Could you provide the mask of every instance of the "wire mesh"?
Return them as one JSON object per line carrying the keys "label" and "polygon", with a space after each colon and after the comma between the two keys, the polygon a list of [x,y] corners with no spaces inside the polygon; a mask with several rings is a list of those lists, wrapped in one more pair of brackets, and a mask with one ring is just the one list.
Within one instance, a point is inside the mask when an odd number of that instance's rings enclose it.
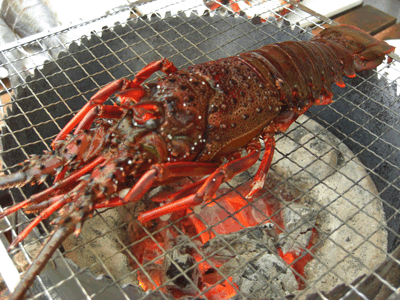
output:
{"label": "wire mesh", "polygon": [[[32,288],[29,296],[35,299],[101,299],[113,296],[128,299],[171,299],[175,298],[240,299],[255,299],[285,297],[291,294],[304,299],[333,299],[352,292],[366,300],[380,288],[380,295],[389,295],[399,289],[395,270],[400,258],[395,250],[399,243],[399,103],[397,94],[398,62],[380,65],[376,70],[360,72],[355,78],[345,79],[346,88],[333,87],[335,103],[325,106],[314,106],[285,133],[277,137],[277,148],[264,190],[251,201],[245,198],[257,166],[223,184],[212,201],[177,219],[163,219],[144,227],[137,220],[138,212],[155,206],[151,198],[166,190],[157,188],[144,197],[143,201],[114,209],[99,210],[85,225],[80,236],[66,241]],[[290,14],[298,15],[302,8],[291,9],[277,1],[266,1],[269,5],[253,3],[263,17],[250,18],[245,13],[235,13],[231,5],[221,5],[219,13],[193,12],[189,14],[137,16],[142,7],[127,6],[117,9],[112,14],[12,48],[2,50],[1,54],[8,62],[1,65],[8,70],[12,85],[2,79],[3,98],[9,98],[10,102],[3,101],[2,144],[3,172],[7,174],[16,171],[20,162],[44,150],[51,151],[51,141],[78,110],[105,84],[123,77],[130,79],[149,62],[165,57],[181,68],[254,49],[266,44],[290,40],[308,40],[313,36],[311,30],[325,24],[312,21],[313,25],[306,29],[290,23]],[[42,221],[39,226],[20,247],[10,253],[21,270],[29,263],[52,228]],[[43,185],[11,189],[3,194],[2,208],[10,204],[5,201],[19,202],[51,185],[49,180]],[[7,217],[7,223],[0,231],[14,237],[33,219],[25,220],[20,217]],[[58,40],[60,53],[55,60],[49,53],[45,41],[50,38]],[[275,247],[283,232],[293,250],[285,255]],[[292,213],[297,221],[291,231],[301,230],[297,235],[291,235],[281,219]],[[111,26],[106,19],[125,15],[127,11],[133,17]],[[167,188],[167,192],[175,190],[198,179],[189,178]],[[359,278],[364,274],[375,277],[376,285],[367,285]],[[10,61],[10,53],[33,46],[29,55],[24,52]],[[382,263],[391,268],[392,277],[377,267]],[[335,290],[323,295],[344,282],[350,289]],[[311,242],[300,242],[304,235],[311,236]],[[18,69],[20,62],[34,67]],[[158,8],[165,11],[178,2]],[[284,8],[290,13],[280,16]],[[46,61],[37,65],[43,55]],[[321,254],[322,248],[331,255]],[[79,37],[84,30],[87,36]],[[233,208],[228,199],[237,205]]]}

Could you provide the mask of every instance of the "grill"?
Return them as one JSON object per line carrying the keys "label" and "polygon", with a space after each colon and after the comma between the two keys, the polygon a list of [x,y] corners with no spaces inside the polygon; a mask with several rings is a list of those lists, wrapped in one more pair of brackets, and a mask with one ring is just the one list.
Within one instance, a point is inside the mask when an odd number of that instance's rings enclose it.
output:
{"label": "grill", "polygon": [[[265,188],[251,202],[245,198],[258,165],[222,185],[211,203],[204,204],[177,220],[163,218],[150,226],[143,226],[136,220],[138,212],[151,206],[151,198],[186,185],[196,179],[188,178],[171,186],[152,190],[138,203],[118,208],[99,210],[85,224],[80,237],[67,239],[35,282],[28,295],[34,299],[103,299],[114,297],[129,299],[264,299],[268,298],[331,299],[356,296],[368,300],[380,290],[380,297],[398,296],[398,277],[400,229],[399,214],[399,126],[399,101],[396,81],[400,74],[395,53],[391,55],[395,62],[381,64],[376,70],[365,71],[345,80],[346,88],[333,87],[335,103],[325,106],[314,106],[283,134],[277,137],[277,148]],[[241,1],[242,13],[235,13],[230,5],[223,5],[216,11],[207,11],[202,3],[195,5],[190,0],[163,5],[150,2],[118,7],[108,14],[96,19],[16,43],[1,50],[1,55],[9,61],[1,65],[8,70],[11,81],[2,80],[2,144],[3,172],[9,174],[19,169],[18,164],[33,155],[52,150],[50,144],[57,134],[101,86],[123,77],[130,79],[149,62],[166,57],[180,69],[191,65],[238,54],[271,43],[290,40],[308,40],[313,36],[312,30],[334,22],[293,1],[294,9],[277,1],[254,2],[251,7]],[[22,269],[31,262],[40,245],[50,234],[51,228],[47,221],[41,223],[17,248],[8,254],[0,252],[1,260],[10,263],[9,267],[0,266],[0,272],[9,287],[18,282],[18,274],[12,266]],[[6,246],[35,216],[19,213],[5,218],[0,224],[1,240]],[[2,207],[21,201],[51,185],[49,181],[40,186],[27,186],[2,192]],[[49,55],[48,40],[57,42],[54,50],[61,51],[55,60]],[[10,54],[22,48],[30,50],[10,61]],[[163,75],[158,73],[150,78],[150,82]],[[279,239],[279,254],[273,247]],[[237,206],[229,205],[227,199],[233,199]],[[22,61],[28,67],[18,68]],[[187,12],[174,12],[184,7]],[[282,16],[284,8],[288,13]]]}

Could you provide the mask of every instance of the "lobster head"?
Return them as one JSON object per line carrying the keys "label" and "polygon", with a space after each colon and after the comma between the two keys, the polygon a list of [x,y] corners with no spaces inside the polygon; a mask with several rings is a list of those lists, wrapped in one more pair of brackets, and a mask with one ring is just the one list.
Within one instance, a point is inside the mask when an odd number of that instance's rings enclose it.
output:
{"label": "lobster head", "polygon": [[154,164],[163,162],[167,160],[168,154],[167,144],[160,134],[160,127],[165,118],[163,106],[154,101],[146,101],[136,103],[126,110],[124,117],[119,121],[113,136],[113,143],[118,145],[120,156],[125,156],[132,157],[138,170],[144,171]]}
{"label": "lobster head", "polygon": [[[193,161],[198,154],[203,150],[206,144],[205,131],[206,126],[205,109],[200,103],[196,103],[199,98],[189,85],[190,81],[190,77],[178,73],[170,75],[161,79],[156,83],[152,83],[144,84],[140,89],[134,90],[139,94],[135,98],[136,103],[129,105],[132,128],[127,133],[126,141],[136,146],[140,145],[141,151],[145,151],[152,155],[152,159],[153,163],[184,161]],[[129,103],[120,97],[121,103]],[[182,86],[188,86],[183,91]]]}

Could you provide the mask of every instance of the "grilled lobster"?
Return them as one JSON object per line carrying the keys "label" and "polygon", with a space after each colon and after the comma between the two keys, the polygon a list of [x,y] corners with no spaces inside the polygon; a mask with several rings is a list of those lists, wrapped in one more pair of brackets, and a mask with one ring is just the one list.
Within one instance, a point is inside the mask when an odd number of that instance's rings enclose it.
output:
{"label": "grilled lobster", "polygon": [[[274,135],[287,129],[296,119],[313,105],[325,105],[331,103],[333,95],[330,87],[333,82],[343,88],[342,74],[353,78],[355,72],[373,68],[379,65],[387,54],[395,49],[386,43],[379,41],[357,28],[343,25],[326,29],[307,43],[291,41],[268,45],[256,50],[178,70],[172,63],[165,59],[152,62],[139,72],[133,80],[121,79],[111,83],[100,89],[55,138],[52,151],[40,157],[33,157],[23,165],[22,170],[17,173],[0,177],[0,187],[7,188],[32,183],[40,183],[49,175],[56,176],[53,186],[6,210],[0,214],[0,219],[22,208],[27,212],[41,212],[10,246],[14,247],[19,242],[41,221],[57,210],[60,215],[53,220],[54,231],[12,295],[10,299],[21,299],[29,287],[58,247],[68,235],[74,232],[78,235],[85,219],[92,216],[94,209],[123,205],[129,202],[137,201],[154,186],[166,184],[188,175],[211,175],[186,187],[164,201],[164,205],[140,214],[139,221],[144,223],[164,215],[184,210],[210,200],[220,185],[254,164],[258,158],[261,147],[259,137],[265,142],[265,153],[258,171],[255,176],[249,198],[263,186],[265,176],[270,166],[275,144]],[[157,70],[167,74],[154,84],[142,84]],[[111,106],[102,104],[116,92],[120,104]],[[248,152],[242,157],[242,149]]]}

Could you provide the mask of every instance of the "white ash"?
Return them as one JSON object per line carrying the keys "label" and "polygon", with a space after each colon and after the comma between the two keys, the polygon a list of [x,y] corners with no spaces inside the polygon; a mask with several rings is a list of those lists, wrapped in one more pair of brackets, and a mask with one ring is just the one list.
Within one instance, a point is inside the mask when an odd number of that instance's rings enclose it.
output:
{"label": "white ash", "polygon": [[268,229],[263,226],[259,226],[255,227],[251,227],[232,233],[223,235],[219,235],[210,240],[203,245],[202,248],[204,255],[209,256],[211,261],[215,260],[217,264],[228,260],[234,258],[239,255],[245,254],[249,252],[265,251],[277,253],[275,245],[275,239],[270,232],[269,234],[270,229]]}
{"label": "white ash", "polygon": [[280,299],[283,297],[292,293],[298,289],[298,284],[294,275],[290,268],[278,255],[274,254],[264,253],[264,254],[248,263],[240,276],[234,276],[238,279],[234,282],[240,286],[240,295],[235,296],[234,299]]}
{"label": "white ash", "polygon": [[281,245],[281,249],[284,254],[289,252],[293,252],[298,255],[308,246],[312,233],[312,228],[314,228],[315,224],[318,214],[318,210],[309,207],[301,204],[295,203],[291,203],[282,210],[282,216],[284,224],[285,232],[280,234],[279,235],[279,244]]}
{"label": "white ash", "polygon": [[203,245],[202,249],[209,260],[217,264],[224,263],[217,269],[225,276],[232,276],[232,282],[238,285],[240,293],[234,299],[273,299],[277,297],[282,297],[291,293],[298,289],[298,284],[294,275],[289,266],[279,257],[275,244],[276,235],[274,234],[275,228],[267,225],[247,228],[234,233],[217,236]]}

